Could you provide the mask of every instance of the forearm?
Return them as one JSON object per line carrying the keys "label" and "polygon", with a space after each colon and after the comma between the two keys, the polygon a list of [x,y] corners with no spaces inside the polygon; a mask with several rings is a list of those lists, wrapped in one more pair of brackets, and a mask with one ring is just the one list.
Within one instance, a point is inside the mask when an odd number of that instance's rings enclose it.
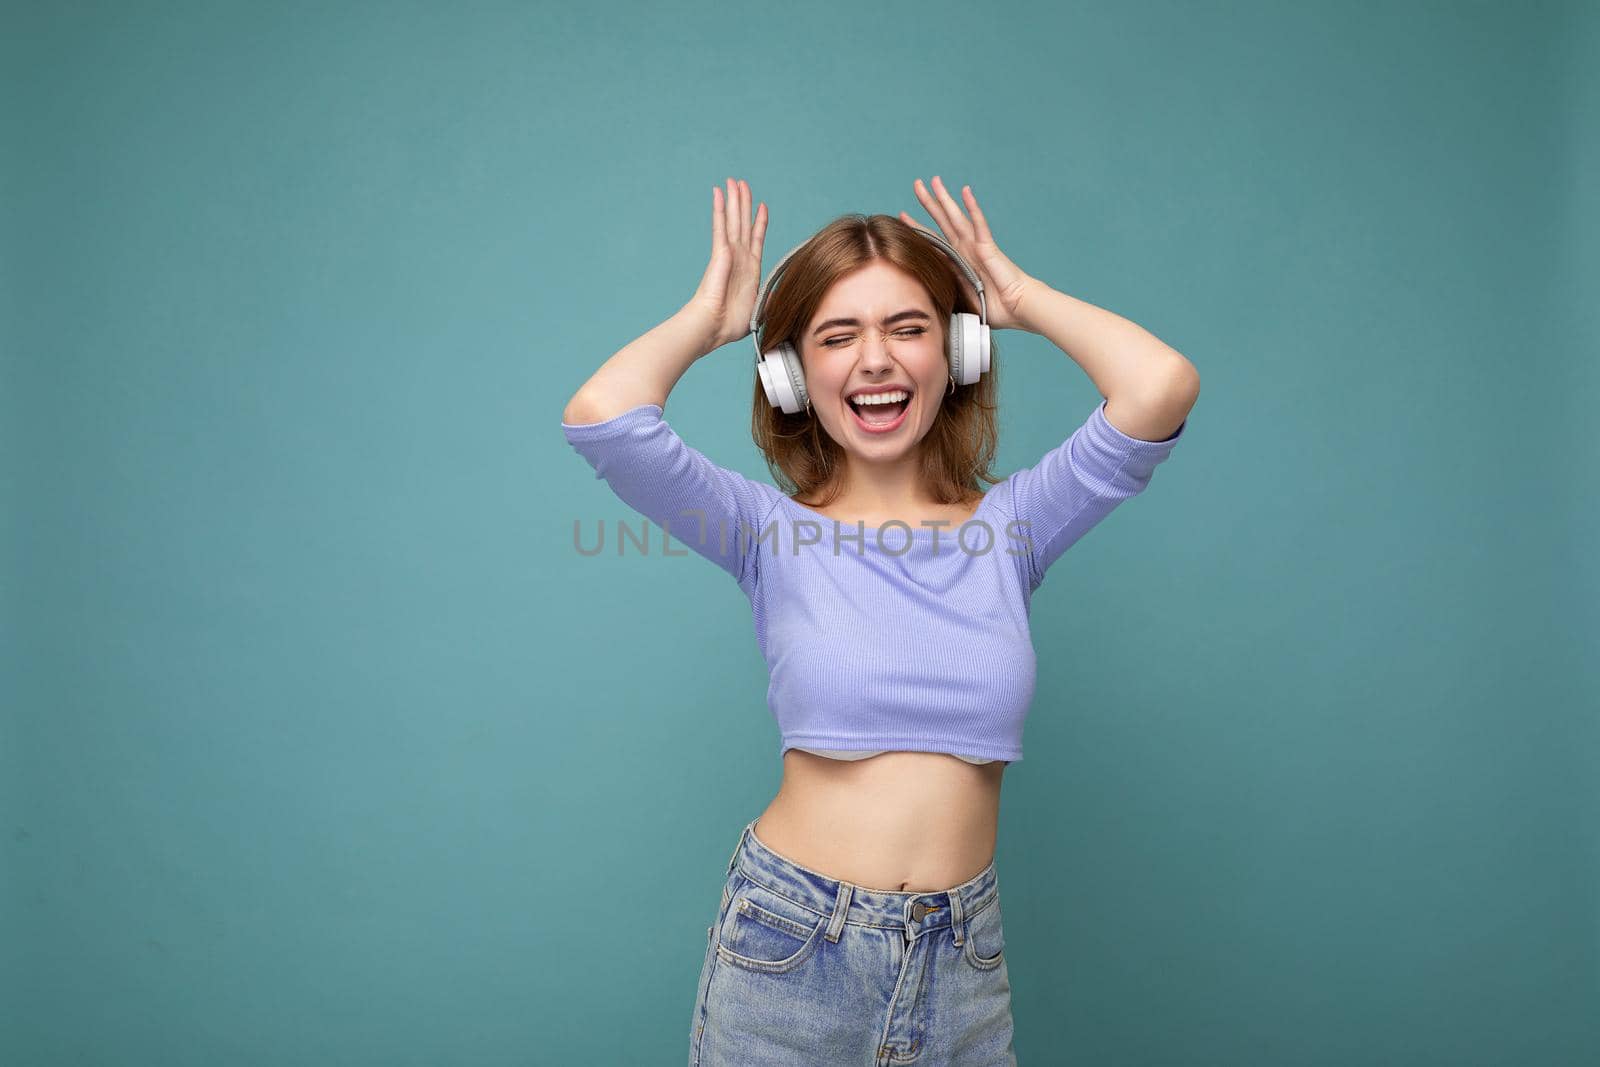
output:
{"label": "forearm", "polygon": [[1060,292],[1036,280],[1016,311],[1023,328],[1046,337],[1084,369],[1102,396],[1127,402],[1165,394],[1179,384],[1198,379],[1198,372],[1185,357],[1137,324],[1110,311]]}
{"label": "forearm", "polygon": [[563,421],[574,424],[602,421],[642,404],[653,403],[664,407],[667,397],[691,364],[714,349],[712,326],[705,317],[685,307],[618,351],[603,363],[570,399],[563,413]]}

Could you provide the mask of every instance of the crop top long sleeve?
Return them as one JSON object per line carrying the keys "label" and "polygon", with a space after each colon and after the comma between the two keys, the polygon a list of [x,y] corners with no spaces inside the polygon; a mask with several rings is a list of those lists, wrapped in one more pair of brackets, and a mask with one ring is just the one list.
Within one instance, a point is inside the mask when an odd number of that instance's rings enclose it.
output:
{"label": "crop top long sleeve", "polygon": [[1130,437],[1105,419],[1103,399],[1073,433],[1034,464],[991,486],[970,521],[962,525],[894,522],[877,528],[843,524],[795,501],[776,488],[718,465],[679,438],[656,403],[639,405],[601,422],[562,425],[566,438],[624,503],[733,577],[750,600],[757,642],[769,669],[768,704],[781,733],[780,754],[792,747],[834,751],[914,750],[961,754],[970,761],[1022,759],[1022,729],[1035,691],[1036,659],[1028,622],[1032,596],[1052,563],[1123,501],[1140,494],[1183,435],[1188,422],[1162,442]]}

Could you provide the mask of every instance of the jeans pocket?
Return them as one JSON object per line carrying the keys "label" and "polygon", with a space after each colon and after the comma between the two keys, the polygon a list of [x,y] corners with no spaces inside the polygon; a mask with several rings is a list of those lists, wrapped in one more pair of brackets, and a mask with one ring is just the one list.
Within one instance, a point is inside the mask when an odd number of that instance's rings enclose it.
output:
{"label": "jeans pocket", "polygon": [[746,880],[731,893],[730,902],[716,935],[718,957],[729,964],[750,971],[766,973],[784,973],[797,967],[813,954],[829,917],[819,914],[752,881]]}
{"label": "jeans pocket", "polygon": [[967,917],[965,937],[963,943],[963,956],[970,965],[980,970],[991,970],[1003,963],[1004,943],[1004,933],[999,898],[996,894],[990,902],[975,913]]}

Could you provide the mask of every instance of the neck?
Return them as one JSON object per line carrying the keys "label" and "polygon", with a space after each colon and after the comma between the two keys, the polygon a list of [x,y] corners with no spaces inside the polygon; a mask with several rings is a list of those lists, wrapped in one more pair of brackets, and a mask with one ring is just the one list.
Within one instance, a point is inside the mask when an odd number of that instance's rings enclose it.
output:
{"label": "neck", "polygon": [[912,513],[932,502],[921,482],[921,456],[917,451],[897,459],[885,462],[869,462],[853,456],[847,457],[845,467],[841,474],[841,489],[836,503],[865,513],[884,514]]}

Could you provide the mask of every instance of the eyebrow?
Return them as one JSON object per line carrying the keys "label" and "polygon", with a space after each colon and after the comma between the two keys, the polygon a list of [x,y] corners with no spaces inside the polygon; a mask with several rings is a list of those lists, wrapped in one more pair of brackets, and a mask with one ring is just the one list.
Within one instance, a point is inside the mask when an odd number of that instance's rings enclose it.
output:
{"label": "eyebrow", "polygon": [[[883,319],[881,325],[889,325],[907,319],[917,319],[927,322],[931,322],[931,317],[926,313],[917,309],[907,309],[893,314]],[[812,332],[813,336],[835,326],[861,326],[860,321],[854,318],[834,318],[825,321],[817,326]]]}

